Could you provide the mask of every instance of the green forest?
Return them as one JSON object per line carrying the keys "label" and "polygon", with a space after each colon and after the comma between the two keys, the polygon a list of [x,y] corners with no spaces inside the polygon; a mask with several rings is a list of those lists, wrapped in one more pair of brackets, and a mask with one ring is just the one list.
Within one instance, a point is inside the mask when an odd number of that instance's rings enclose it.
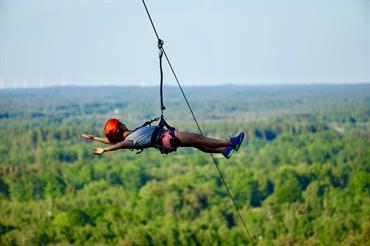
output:
{"label": "green forest", "polygon": [[[99,156],[92,155],[93,149],[104,145],[81,138],[82,132],[102,136],[106,118],[117,117],[133,129],[150,119],[160,115],[159,87],[56,87],[33,89],[0,89],[0,245],[307,245],[370,245],[370,84],[352,85],[311,85],[184,87],[185,92],[205,136],[225,139],[242,131],[247,135],[240,149],[228,160],[221,155],[214,155],[238,207],[253,241],[249,240],[210,156],[195,149],[181,148],[174,153],[162,156],[157,149],[148,149],[140,154],[129,150],[120,150]],[[197,132],[197,128],[178,88],[164,87],[165,118],[170,124],[181,130]]]}

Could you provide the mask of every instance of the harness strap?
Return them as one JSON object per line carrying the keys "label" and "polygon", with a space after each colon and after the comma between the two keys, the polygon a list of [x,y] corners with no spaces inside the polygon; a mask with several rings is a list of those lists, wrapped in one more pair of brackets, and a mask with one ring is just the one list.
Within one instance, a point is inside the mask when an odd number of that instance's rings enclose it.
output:
{"label": "harness strap", "polygon": [[155,122],[153,121],[157,121],[161,118],[157,117],[156,118],[149,120],[145,122],[140,126],[131,131],[131,133],[141,128],[146,126],[151,125],[151,123]]}
{"label": "harness strap", "polygon": [[[161,153],[162,154],[168,154],[177,150],[177,148],[180,144],[180,140],[175,136],[175,128],[170,126],[162,117],[160,122],[159,122],[158,126],[156,126],[151,136],[151,146],[158,149]],[[169,149],[164,147],[162,143],[162,135],[168,130],[172,138],[170,140],[171,145],[174,149]],[[141,128],[149,125],[153,122],[158,120],[160,118],[156,118],[145,122],[142,126],[138,127],[131,132],[133,132]],[[136,154],[138,154],[142,153],[144,149],[142,148],[137,150]]]}
{"label": "harness strap", "polygon": [[179,147],[181,142],[180,141],[175,135],[175,128],[171,128],[169,129],[170,133],[170,134],[172,137],[170,140],[171,145],[173,148],[174,149],[170,152],[175,151],[176,151],[178,147]]}
{"label": "harness strap", "polygon": [[163,48],[163,44],[164,44],[163,40],[159,39],[158,40],[159,56],[160,74],[160,96],[161,110],[161,114],[163,117],[163,112],[165,109],[165,107],[163,101],[163,75],[162,62],[163,52],[164,52]]}
{"label": "harness strap", "polygon": [[159,143],[161,134],[162,134],[161,128],[157,126],[152,134],[151,139],[151,144],[152,146],[156,146]]}
{"label": "harness strap", "polygon": [[[158,38],[159,59],[160,71],[160,93],[161,113],[161,117],[146,122],[141,126],[135,129],[134,131],[140,128],[151,124],[151,123],[160,119],[158,126],[155,129],[151,137],[151,146],[155,147],[155,148],[159,149],[162,154],[167,154],[176,150],[180,143],[180,140],[176,137],[174,132],[175,128],[170,126],[165,120],[163,116],[163,112],[165,108],[163,101],[163,79],[162,58],[164,53],[163,44],[164,44],[163,40],[162,40]],[[161,137],[168,129],[172,138],[170,139],[170,143],[173,148],[174,149],[168,149],[164,147],[163,146]],[[142,152],[142,150],[140,150],[137,154]]]}

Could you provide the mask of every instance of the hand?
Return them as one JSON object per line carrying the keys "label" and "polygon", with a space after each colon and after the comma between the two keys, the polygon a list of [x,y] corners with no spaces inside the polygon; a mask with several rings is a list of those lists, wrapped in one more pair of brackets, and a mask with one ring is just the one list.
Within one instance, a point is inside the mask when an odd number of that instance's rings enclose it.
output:
{"label": "hand", "polygon": [[104,153],[105,152],[104,148],[95,148],[93,153],[97,155],[100,155]]}
{"label": "hand", "polygon": [[94,140],[94,138],[95,136],[91,134],[82,134],[81,136],[87,139]]}

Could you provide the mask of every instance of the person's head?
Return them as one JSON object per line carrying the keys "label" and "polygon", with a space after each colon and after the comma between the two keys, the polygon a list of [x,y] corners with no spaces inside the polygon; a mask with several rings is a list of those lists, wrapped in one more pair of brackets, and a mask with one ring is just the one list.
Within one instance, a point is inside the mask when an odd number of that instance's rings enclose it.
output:
{"label": "person's head", "polygon": [[107,138],[111,143],[115,143],[123,141],[125,138],[123,133],[128,130],[126,126],[117,119],[113,118],[107,120],[104,126],[104,131],[105,135]]}

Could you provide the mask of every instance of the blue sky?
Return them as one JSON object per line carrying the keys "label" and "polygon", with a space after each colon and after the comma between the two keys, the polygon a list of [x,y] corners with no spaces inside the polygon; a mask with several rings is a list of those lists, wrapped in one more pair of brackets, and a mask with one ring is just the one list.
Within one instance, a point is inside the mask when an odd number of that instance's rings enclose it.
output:
{"label": "blue sky", "polygon": [[[276,84],[346,83],[370,83],[370,1],[342,0],[321,1],[317,0],[305,1],[272,0],[268,1],[147,1],[146,2],[160,36],[165,42],[165,49],[182,85],[210,85],[233,84],[243,85]],[[78,1],[46,0],[0,0],[0,88],[29,87],[64,85],[98,86],[103,85],[130,85],[157,86],[159,81],[158,53],[155,36],[141,1],[95,0]],[[165,85],[175,85],[175,80],[165,65]]]}

